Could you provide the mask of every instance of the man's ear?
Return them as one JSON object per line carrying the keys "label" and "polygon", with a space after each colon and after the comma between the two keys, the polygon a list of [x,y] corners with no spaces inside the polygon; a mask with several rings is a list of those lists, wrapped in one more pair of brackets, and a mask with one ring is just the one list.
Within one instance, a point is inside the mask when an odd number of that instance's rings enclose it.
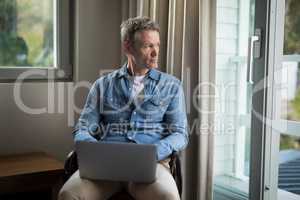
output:
{"label": "man's ear", "polygon": [[122,45],[123,46],[123,50],[125,54],[132,54],[132,43],[130,41],[126,40],[125,40]]}

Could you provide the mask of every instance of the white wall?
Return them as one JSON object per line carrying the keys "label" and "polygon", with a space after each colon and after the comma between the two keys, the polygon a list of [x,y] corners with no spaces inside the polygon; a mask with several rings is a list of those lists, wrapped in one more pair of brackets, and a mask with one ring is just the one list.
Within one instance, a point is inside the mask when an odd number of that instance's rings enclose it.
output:
{"label": "white wall", "polygon": [[[0,106],[1,110],[0,115],[0,154],[7,154],[28,152],[35,151],[45,151],[63,161],[68,152],[72,149],[73,141],[71,135],[72,127],[68,126],[68,121],[71,117],[68,114],[72,107],[70,99],[73,94],[68,95],[68,88],[72,88],[72,85],[84,80],[92,83],[97,78],[99,73],[99,69],[115,68],[120,65],[120,45],[119,26],[121,22],[121,2],[118,0],[104,1],[106,0],[85,0],[87,1],[76,0],[76,6],[75,46],[75,59],[74,74],[75,82],[64,83],[60,82],[54,84],[54,90],[48,90],[48,84],[39,82],[22,83],[21,98],[26,105],[33,108],[38,108],[47,107],[48,103],[48,93],[54,100],[54,112],[51,114],[51,109],[44,113],[40,114],[28,114],[20,109],[17,105],[13,94],[15,83],[0,83]],[[75,97],[76,105],[81,108],[88,90],[84,89],[76,92]],[[59,96],[58,88],[64,88]],[[59,113],[59,109],[64,110]]]}

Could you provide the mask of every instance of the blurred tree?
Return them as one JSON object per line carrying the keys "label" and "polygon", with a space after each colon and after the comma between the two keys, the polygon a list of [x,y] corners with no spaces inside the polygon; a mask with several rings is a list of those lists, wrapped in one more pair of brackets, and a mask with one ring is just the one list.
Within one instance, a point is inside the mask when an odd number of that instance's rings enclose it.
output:
{"label": "blurred tree", "polygon": [[55,0],[42,0],[44,1],[36,0],[17,0],[18,18],[18,23],[19,33],[26,41],[29,47],[28,61],[32,66],[47,67],[52,67],[54,63],[53,51],[54,47],[54,43],[53,41],[54,37],[53,26],[54,21],[53,2]]}
{"label": "blurred tree", "polygon": [[299,149],[300,147],[299,138],[295,136],[285,135],[287,134],[281,134],[280,145],[280,150],[293,149]]}
{"label": "blurred tree", "polygon": [[[286,0],[285,15],[284,39],[284,55],[296,54],[300,54],[300,0]],[[289,102],[288,107],[291,107],[287,116],[287,120],[300,121],[300,90],[298,90],[296,94],[294,99]],[[282,135],[281,133],[280,148],[281,150],[286,149],[295,149],[300,148],[300,144],[299,137],[293,136],[288,135],[283,133]],[[299,72],[299,66],[298,69]]]}
{"label": "blurred tree", "polygon": [[300,1],[298,0],[286,0],[286,14],[285,21],[284,42],[284,54],[300,54]]}
{"label": "blurred tree", "polygon": [[17,13],[16,4],[16,0],[1,0],[0,3],[0,32],[16,32],[17,22]]}
{"label": "blurred tree", "polygon": [[299,121],[300,119],[300,90],[298,89],[294,99],[290,101],[290,105],[292,108],[289,114],[289,118],[292,120],[296,120]]}
{"label": "blurred tree", "polygon": [[[300,89],[298,89],[294,98],[294,99],[289,101],[288,106],[292,109],[289,109],[289,111],[287,115],[287,120],[298,121],[300,121]],[[299,149],[300,147],[300,138],[295,136],[290,136],[287,134],[281,134],[280,147],[281,150],[286,149]],[[298,68],[298,72],[300,70],[299,66]]]}
{"label": "blurred tree", "polygon": [[0,66],[24,66],[28,65],[27,61],[28,53],[28,48],[24,39],[17,34],[17,15],[16,0],[1,0],[0,3]]}

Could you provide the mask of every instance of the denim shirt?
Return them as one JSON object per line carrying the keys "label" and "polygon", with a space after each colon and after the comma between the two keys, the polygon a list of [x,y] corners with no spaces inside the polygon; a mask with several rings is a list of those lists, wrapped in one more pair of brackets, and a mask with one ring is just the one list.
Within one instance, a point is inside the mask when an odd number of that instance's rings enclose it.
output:
{"label": "denim shirt", "polygon": [[173,151],[177,152],[185,148],[188,142],[187,123],[183,90],[180,81],[173,76],[153,69],[149,70],[144,79],[144,99],[138,101],[132,97],[131,92],[133,84],[126,64],[118,70],[117,70],[96,80],[91,89],[87,97],[86,103],[73,133],[75,141],[98,141],[90,135],[99,135],[101,141],[112,142],[133,142],[139,144],[155,144],[157,148],[157,159],[162,160],[168,157]]}

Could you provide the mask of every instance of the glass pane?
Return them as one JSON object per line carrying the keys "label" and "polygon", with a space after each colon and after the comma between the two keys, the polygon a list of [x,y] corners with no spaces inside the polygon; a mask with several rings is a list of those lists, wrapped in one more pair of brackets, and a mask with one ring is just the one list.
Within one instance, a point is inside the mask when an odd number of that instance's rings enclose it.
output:
{"label": "glass pane", "polygon": [[284,45],[284,53],[285,55],[290,54],[300,54],[300,11],[299,13],[300,7],[300,1],[298,0],[285,0],[286,4],[285,9],[285,16]]}
{"label": "glass pane", "polygon": [[225,192],[228,196],[227,199],[232,199],[232,195],[243,199],[247,199],[249,193],[250,139],[251,106],[252,86],[247,80],[247,68],[249,36],[253,34],[254,20],[254,1],[250,0],[233,1],[221,0],[217,0],[217,16],[216,61],[216,87],[220,98],[215,101],[216,109],[215,120],[218,125],[215,131],[214,178],[214,200],[224,199]]}
{"label": "glass pane", "polygon": [[[280,141],[280,151],[282,151],[292,149],[300,150],[300,137],[296,136],[289,135],[287,134],[281,134]],[[300,171],[299,172],[300,174]]]}
{"label": "glass pane", "polygon": [[[280,143],[279,165],[278,182],[278,193],[285,197],[285,199],[300,199],[300,137],[287,135],[288,134],[281,134]],[[292,198],[292,197],[296,197],[297,198]]]}
{"label": "glass pane", "polygon": [[48,67],[54,65],[54,44],[53,40],[54,36],[53,24],[54,20],[54,5],[53,7],[54,0],[1,0],[0,3],[0,66],[4,67],[11,66],[17,66]]}
{"label": "glass pane", "polygon": [[282,104],[280,105],[281,111],[281,118],[294,121],[300,121],[300,66],[299,62],[293,61],[287,61],[282,63],[281,77],[280,86],[280,97],[281,101],[278,103]]}

